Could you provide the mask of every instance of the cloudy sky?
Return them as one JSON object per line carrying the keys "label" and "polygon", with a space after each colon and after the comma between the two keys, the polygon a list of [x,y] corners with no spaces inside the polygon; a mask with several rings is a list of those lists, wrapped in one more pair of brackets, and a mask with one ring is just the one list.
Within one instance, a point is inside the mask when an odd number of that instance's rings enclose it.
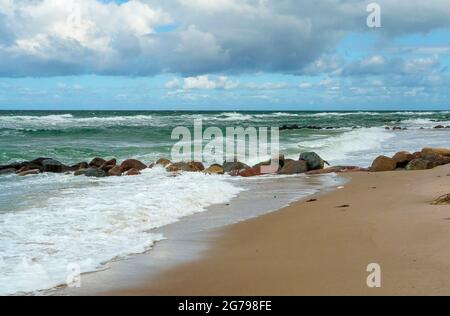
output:
{"label": "cloudy sky", "polygon": [[0,0],[0,109],[110,109],[261,110],[424,109],[450,109],[450,0],[377,0],[381,10],[381,28],[368,28],[367,23],[367,5],[373,1],[353,0],[120,0]]}

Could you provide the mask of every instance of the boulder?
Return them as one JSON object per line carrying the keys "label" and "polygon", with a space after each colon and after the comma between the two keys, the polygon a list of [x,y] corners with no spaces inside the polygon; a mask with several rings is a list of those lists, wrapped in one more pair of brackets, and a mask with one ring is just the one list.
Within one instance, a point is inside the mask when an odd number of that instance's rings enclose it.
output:
{"label": "boulder", "polygon": [[133,168],[131,169],[127,172],[127,176],[136,176],[141,174],[140,170],[138,169]]}
{"label": "boulder", "polygon": [[449,205],[450,203],[450,194],[447,194],[440,197],[431,203],[433,205]]}
{"label": "boulder", "polygon": [[397,167],[398,168],[405,168],[408,163],[414,159],[415,159],[415,156],[412,154],[406,151],[402,151],[397,153],[391,158],[396,161]]}
{"label": "boulder", "polygon": [[418,170],[424,170],[431,169],[435,167],[431,162],[425,159],[419,158],[417,158],[408,163],[408,164],[406,167],[406,169],[411,171]]}
{"label": "boulder", "polygon": [[232,162],[226,162],[228,161],[224,162],[223,167],[225,172],[228,173],[235,171],[239,171],[247,169],[251,168],[250,167],[244,163],[238,161]]}
{"label": "boulder", "polygon": [[77,170],[74,172],[74,176],[78,176],[85,175],[87,171],[90,168],[84,168]]}
{"label": "boulder", "polygon": [[62,163],[56,160],[52,159],[46,159],[42,161],[43,171],[47,172],[58,173],[62,173],[66,172],[70,170],[70,167],[68,166],[63,165]]}
{"label": "boulder", "polygon": [[84,171],[84,175],[87,177],[96,177],[98,178],[102,177],[106,177],[106,172],[99,168],[89,168]]}
{"label": "boulder", "polygon": [[374,160],[370,169],[373,172],[394,171],[397,167],[397,163],[394,159],[384,156],[379,156]]}
{"label": "boulder", "polygon": [[32,169],[30,170],[29,170],[18,173],[18,176],[22,176],[35,175],[39,174],[42,172],[38,169]]}
{"label": "boulder", "polygon": [[204,164],[200,162],[193,161],[189,163],[192,169],[195,169],[193,170],[197,172],[201,171],[204,171],[205,169]]}
{"label": "boulder", "polygon": [[320,170],[324,168],[325,164],[325,162],[317,153],[313,152],[306,152],[301,154],[299,160],[303,160],[307,162],[309,172],[311,170]]}
{"label": "boulder", "polygon": [[165,167],[166,167],[172,163],[169,159],[163,158],[161,158],[154,164],[159,165]]}
{"label": "boulder", "polygon": [[107,161],[102,158],[98,158],[98,157],[90,161],[89,166],[95,168],[99,168]]}
{"label": "boulder", "polygon": [[14,169],[17,170],[21,168],[22,166],[23,168],[23,163],[14,163],[12,164],[4,165],[0,165],[0,170],[10,169]]}
{"label": "boulder", "polygon": [[202,163],[198,162],[177,162],[179,163],[174,163],[168,166],[166,169],[169,172],[177,172],[181,171],[190,172],[197,172],[202,171],[205,169]]}
{"label": "boulder", "polygon": [[291,160],[287,160],[284,165],[278,172],[279,174],[284,175],[288,175],[304,173],[308,171],[308,165],[306,161],[302,160],[297,161]]}
{"label": "boulder", "polygon": [[147,167],[145,164],[138,160],[134,159],[129,159],[122,162],[122,164],[120,166],[122,173],[130,170],[133,169],[140,170],[138,171],[146,169]]}
{"label": "boulder", "polygon": [[449,156],[450,158],[450,149],[444,148],[425,148],[423,149],[422,150],[422,154],[436,154],[444,156]]}
{"label": "boulder", "polygon": [[51,158],[40,157],[31,161],[29,161],[29,163],[38,165],[42,166],[43,161],[51,159]]}
{"label": "boulder", "polygon": [[204,173],[209,174],[221,174],[221,175],[225,173],[224,169],[221,165],[217,164],[214,164],[210,166],[210,167],[203,171]]}
{"label": "boulder", "polygon": [[106,172],[107,172],[111,169],[116,166],[117,162],[117,160],[116,159],[112,159],[108,161],[107,161],[103,164],[101,164],[103,165],[99,168],[105,171]]}
{"label": "boulder", "polygon": [[77,171],[81,169],[87,169],[89,168],[89,164],[86,162],[81,162],[77,164],[71,166],[70,169],[73,171]]}
{"label": "boulder", "polygon": [[16,172],[16,169],[14,168],[8,168],[4,169],[0,169],[0,175],[4,175],[14,173]]}
{"label": "boulder", "polygon": [[253,167],[239,172],[239,176],[244,177],[251,177],[258,176],[262,175],[261,171],[261,167]]}
{"label": "boulder", "polygon": [[122,173],[119,166],[115,166],[109,170],[108,171],[108,176],[121,176],[122,174]]}
{"label": "boulder", "polygon": [[22,167],[17,170],[16,172],[19,173],[28,171],[33,170],[40,170],[42,173],[43,169],[42,165],[38,165],[30,162],[24,162]]}
{"label": "boulder", "polygon": [[268,173],[274,173],[283,168],[285,161],[285,156],[281,154],[280,154],[278,158],[271,159],[257,164],[252,167],[255,168],[265,166],[272,166],[272,162],[275,169],[273,170],[266,168],[263,171],[263,172]]}

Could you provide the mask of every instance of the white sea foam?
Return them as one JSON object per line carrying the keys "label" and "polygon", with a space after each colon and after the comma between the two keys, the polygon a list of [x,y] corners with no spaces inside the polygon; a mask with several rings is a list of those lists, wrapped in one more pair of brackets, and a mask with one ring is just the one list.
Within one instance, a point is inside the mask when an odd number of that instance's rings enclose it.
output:
{"label": "white sea foam", "polygon": [[32,116],[25,115],[7,116],[0,116],[0,128],[9,129],[62,129],[69,128],[98,127],[125,126],[160,126],[161,122],[156,118],[151,115],[118,116],[96,117],[75,117],[70,114],[62,114],[60,115]]}
{"label": "white sea foam", "polygon": [[189,172],[173,178],[161,168],[144,171],[143,176],[96,179],[46,174],[1,184],[3,190],[10,190],[9,198],[15,192],[26,185],[28,194],[19,196],[14,210],[0,212],[0,263],[2,267],[0,271],[0,294],[11,294],[19,292],[29,292],[66,283],[69,263],[79,265],[82,272],[92,271],[104,268],[103,264],[115,258],[146,251],[163,236],[152,233],[152,229],[172,223],[185,216],[204,211],[210,205],[229,201],[241,191],[239,187],[227,181],[227,177],[211,176]]}

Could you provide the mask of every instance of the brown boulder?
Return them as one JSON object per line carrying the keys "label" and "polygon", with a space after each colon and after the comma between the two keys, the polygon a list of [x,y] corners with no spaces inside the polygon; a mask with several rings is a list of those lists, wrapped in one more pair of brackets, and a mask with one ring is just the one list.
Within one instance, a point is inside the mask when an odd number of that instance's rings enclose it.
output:
{"label": "brown boulder", "polygon": [[138,160],[134,159],[127,159],[129,160],[125,160],[120,166],[120,169],[122,173],[130,170],[133,169],[140,170],[138,171],[146,169],[147,167],[145,164]]}
{"label": "brown boulder", "polygon": [[286,175],[299,174],[304,173],[308,171],[308,165],[306,161],[301,160],[297,161],[291,160],[287,160],[284,165],[278,172],[279,174]]}
{"label": "brown boulder", "polygon": [[210,166],[210,167],[203,171],[204,173],[209,174],[221,174],[221,175],[225,173],[224,170],[224,169],[221,165],[215,164],[214,164]]}
{"label": "brown boulder", "polygon": [[161,158],[154,164],[159,165],[165,167],[166,167],[172,163],[169,159],[163,158]]}
{"label": "brown boulder", "polygon": [[370,169],[373,172],[375,172],[392,171],[396,169],[397,165],[396,161],[394,159],[384,156],[379,156],[374,160]]}
{"label": "brown boulder", "polygon": [[244,177],[251,177],[258,176],[262,175],[261,171],[261,167],[253,167],[239,172],[239,176]]}
{"label": "brown boulder", "polygon": [[191,172],[197,172],[202,171],[205,169],[203,164],[200,162],[177,162],[179,163],[174,163],[168,166],[166,169],[169,172],[176,172],[180,171]]}
{"label": "brown boulder", "polygon": [[450,194],[447,194],[440,197],[431,203],[433,205],[449,205],[450,203]]}
{"label": "brown boulder", "polygon": [[108,176],[121,176],[122,174],[121,170],[119,166],[116,166],[112,167],[112,168],[108,170]]}
{"label": "brown boulder", "polygon": [[422,150],[422,154],[435,154],[445,156],[450,156],[450,149],[444,148],[425,148]]}
{"label": "brown boulder", "polygon": [[35,175],[39,174],[42,172],[38,169],[31,169],[33,170],[29,170],[18,173],[18,176],[22,176]]}
{"label": "brown boulder", "polygon": [[412,154],[406,151],[402,151],[395,154],[392,158],[396,162],[397,166],[397,168],[402,168],[406,167],[408,163],[414,159],[415,159],[415,156]]}
{"label": "brown boulder", "polygon": [[96,157],[98,158],[95,158],[89,163],[89,167],[100,168],[106,161],[106,160]]}
{"label": "brown boulder", "polygon": [[105,171],[106,172],[107,172],[111,169],[115,167],[117,163],[117,160],[116,159],[112,159],[110,160],[105,162],[100,168],[101,169]]}
{"label": "brown boulder", "polygon": [[81,169],[87,169],[89,168],[89,164],[86,162],[81,162],[75,165],[73,165],[69,168],[73,171],[77,171]]}
{"label": "brown boulder", "polygon": [[133,168],[131,169],[127,172],[127,176],[136,176],[141,174],[140,170]]}

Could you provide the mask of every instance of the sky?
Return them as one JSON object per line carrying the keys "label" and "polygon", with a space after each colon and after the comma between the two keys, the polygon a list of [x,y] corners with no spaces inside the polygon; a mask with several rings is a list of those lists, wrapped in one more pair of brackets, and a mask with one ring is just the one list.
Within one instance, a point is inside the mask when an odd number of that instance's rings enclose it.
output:
{"label": "sky", "polygon": [[367,20],[372,11],[366,11],[372,1],[356,0],[144,0],[0,0],[0,109],[99,110],[390,110],[450,110],[450,0],[380,0],[375,2],[380,9],[381,27],[368,27]]}

